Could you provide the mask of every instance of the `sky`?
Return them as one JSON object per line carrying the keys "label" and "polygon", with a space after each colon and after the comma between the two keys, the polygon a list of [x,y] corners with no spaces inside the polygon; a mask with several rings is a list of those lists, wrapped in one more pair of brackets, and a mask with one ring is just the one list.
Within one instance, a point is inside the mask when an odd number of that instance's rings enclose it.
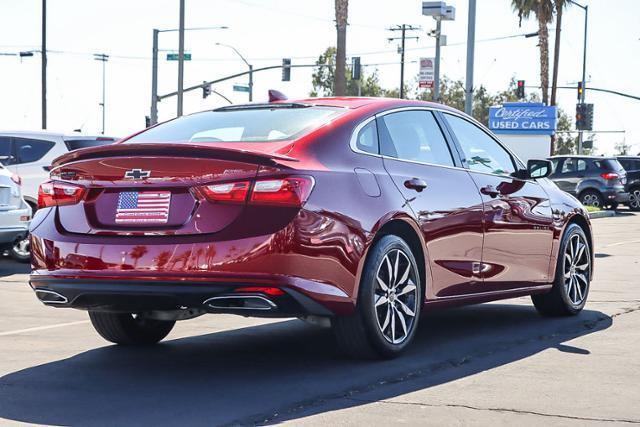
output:
{"label": "sky", "polygon": [[[178,28],[179,0],[48,0],[48,129],[66,132],[81,128],[84,133],[97,134],[101,129],[102,64],[92,58],[95,52],[111,55],[106,67],[106,135],[125,136],[143,128],[150,108],[152,28],[169,29]],[[185,63],[185,87],[247,70],[245,65],[231,49],[215,43],[231,44],[256,67],[280,64],[283,57],[292,58],[293,64],[312,64],[327,47],[335,45],[334,0],[186,0],[186,27],[225,26],[229,29],[186,32],[185,45],[193,60]],[[421,15],[421,0],[350,0],[346,56],[360,56],[366,74],[377,69],[383,88],[399,87],[400,68],[396,42],[388,42],[390,26],[402,23],[422,27],[412,34],[420,39],[406,41],[406,82],[413,82],[418,72],[418,58],[434,56],[434,40],[426,34],[435,27],[434,19]],[[0,89],[0,129],[40,129],[40,54],[25,58],[5,54],[39,49],[41,34],[41,0],[0,0]],[[640,0],[581,0],[589,6],[587,62],[587,86],[610,89],[640,96]],[[536,39],[516,36],[537,31],[536,20],[524,21],[520,28],[510,0],[477,0],[477,11],[474,85],[497,91],[506,89],[511,78],[525,79],[527,86],[539,86],[539,56]],[[616,142],[631,144],[633,154],[640,152],[640,101],[588,91],[586,101],[595,104],[594,130],[607,132],[597,134],[595,145],[598,154],[613,154]],[[563,16],[559,85],[574,85],[581,79],[584,11],[571,5]],[[442,74],[452,79],[465,78],[468,1],[448,0],[456,9],[456,21],[443,22],[442,31],[448,38],[448,46],[442,48]],[[311,69],[292,69],[291,82],[282,82],[280,69],[256,73],[254,77],[254,101],[266,101],[267,89],[278,89],[291,98],[306,97],[311,89]],[[177,33],[160,34],[159,94],[177,90],[177,62],[165,60],[167,52],[177,52]],[[185,94],[184,111],[189,113],[228,104],[223,98],[213,95],[203,100],[201,89]],[[247,93],[233,92],[233,84],[246,84],[248,79],[241,77],[213,87],[235,103],[247,102]],[[559,90],[559,106],[574,115],[576,90]],[[158,104],[160,121],[176,116],[175,96]],[[552,51],[555,23],[551,23],[550,42]]]}

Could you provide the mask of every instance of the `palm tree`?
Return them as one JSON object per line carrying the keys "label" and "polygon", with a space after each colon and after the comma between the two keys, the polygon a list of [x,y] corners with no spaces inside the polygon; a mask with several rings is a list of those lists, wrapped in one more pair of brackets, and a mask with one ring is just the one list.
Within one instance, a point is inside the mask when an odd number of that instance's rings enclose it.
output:
{"label": "palm tree", "polygon": [[346,92],[346,78],[345,74],[346,70],[346,35],[348,12],[348,0],[335,0],[335,15],[337,35],[336,67],[335,72],[334,94],[337,96],[344,96]]}
{"label": "palm tree", "polygon": [[518,14],[520,26],[522,23],[522,19],[528,19],[532,13],[535,14],[538,24],[539,29],[538,34],[539,39],[540,61],[540,77],[542,92],[542,99],[544,104],[548,104],[549,72],[549,54],[548,25],[553,20],[554,6],[553,0],[512,0],[512,7]]}
{"label": "palm tree", "polygon": [[563,9],[569,6],[571,2],[564,0],[554,0],[555,5],[556,19],[555,41],[554,50],[554,57],[552,81],[551,96],[550,105],[556,105],[557,85],[559,66],[560,41],[561,39],[561,28]]}

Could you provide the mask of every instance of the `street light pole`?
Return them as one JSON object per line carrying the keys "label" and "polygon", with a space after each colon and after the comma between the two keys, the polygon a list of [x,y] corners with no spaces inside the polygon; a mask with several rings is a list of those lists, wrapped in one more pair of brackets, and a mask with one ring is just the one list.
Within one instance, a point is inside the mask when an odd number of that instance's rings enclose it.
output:
{"label": "street light pole", "polygon": [[440,96],[440,61],[441,39],[441,18],[437,16],[436,32],[435,36],[436,42],[435,58],[434,77],[434,91],[433,93],[435,102],[439,102]]}
{"label": "street light pole", "polygon": [[253,102],[253,65],[249,63],[243,55],[234,47],[230,45],[222,43],[216,43],[217,46],[221,46],[229,48],[234,51],[247,66],[249,69],[249,102]]}
{"label": "street light pole", "polygon": [[465,94],[465,112],[470,115],[472,114],[473,104],[473,83],[474,61],[475,35],[476,5],[476,0],[469,0],[468,24],[467,47],[466,81]]}
{"label": "street light pole", "polygon": [[159,29],[153,29],[153,37],[152,60],[152,86],[151,90],[152,96],[151,102],[150,121],[150,125],[156,124],[158,120],[158,101],[157,97],[158,89],[158,47]]}
{"label": "street light pole", "polygon": [[46,96],[47,88],[47,72],[46,74],[47,63],[46,30],[46,0],[42,0],[42,30],[41,28],[42,35],[41,58],[41,115],[42,113],[41,120],[42,129],[47,129],[47,100]]}
{"label": "street light pole", "polygon": [[[582,91],[581,96],[580,103],[585,104],[586,86],[586,69],[587,47],[587,39],[588,17],[588,5],[582,5],[573,0],[567,0],[571,3],[581,8],[585,12],[584,25],[583,55],[582,74]],[[582,154],[583,150],[583,132],[581,129],[578,134],[578,154]]]}
{"label": "street light pole", "polygon": [[183,84],[184,62],[184,35],[185,5],[185,0],[180,0],[179,25],[179,41],[178,64],[178,87],[177,110],[177,115],[178,117],[182,116],[183,112]]}

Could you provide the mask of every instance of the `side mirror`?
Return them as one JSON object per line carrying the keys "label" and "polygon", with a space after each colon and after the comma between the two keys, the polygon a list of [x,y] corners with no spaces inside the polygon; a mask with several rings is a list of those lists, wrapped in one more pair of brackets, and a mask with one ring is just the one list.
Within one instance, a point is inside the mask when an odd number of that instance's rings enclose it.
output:
{"label": "side mirror", "polygon": [[551,161],[547,160],[530,159],[527,163],[527,174],[530,179],[539,179],[547,177],[551,175],[553,166]]}

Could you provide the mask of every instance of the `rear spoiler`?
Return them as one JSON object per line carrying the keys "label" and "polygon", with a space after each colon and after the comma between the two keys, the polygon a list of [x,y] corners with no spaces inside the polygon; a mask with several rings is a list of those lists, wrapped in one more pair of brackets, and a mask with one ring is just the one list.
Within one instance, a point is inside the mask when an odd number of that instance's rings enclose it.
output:
{"label": "rear spoiler", "polygon": [[118,143],[86,148],[69,152],[55,159],[52,163],[53,168],[76,161],[106,157],[115,157],[143,155],[162,155],[180,157],[218,158],[218,159],[247,162],[258,164],[271,165],[277,164],[278,161],[297,162],[297,159],[286,155],[221,147],[212,145],[181,143]]}

